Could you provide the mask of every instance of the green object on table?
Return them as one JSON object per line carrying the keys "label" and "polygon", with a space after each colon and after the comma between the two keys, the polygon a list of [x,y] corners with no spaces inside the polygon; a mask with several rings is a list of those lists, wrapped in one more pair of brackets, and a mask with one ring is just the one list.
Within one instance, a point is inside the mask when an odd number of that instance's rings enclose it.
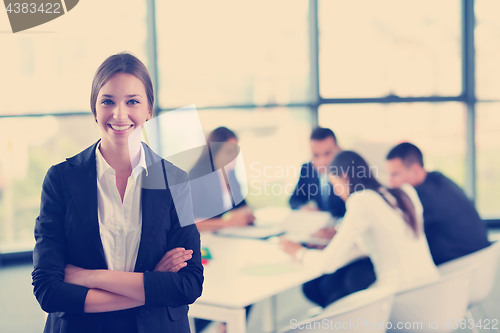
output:
{"label": "green object on table", "polygon": [[209,249],[206,247],[202,247],[201,250],[202,259],[211,260],[212,258],[212,256]]}

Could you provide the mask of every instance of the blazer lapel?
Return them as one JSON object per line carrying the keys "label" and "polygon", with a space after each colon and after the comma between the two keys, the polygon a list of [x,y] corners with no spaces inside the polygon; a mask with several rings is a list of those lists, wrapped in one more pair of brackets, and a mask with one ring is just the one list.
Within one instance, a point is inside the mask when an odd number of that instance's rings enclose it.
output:
{"label": "blazer lapel", "polygon": [[73,167],[65,176],[69,191],[71,194],[72,200],[83,223],[81,231],[81,237],[88,237],[89,245],[89,250],[96,253],[91,253],[96,259],[99,267],[107,268],[103,246],[101,240],[99,228],[98,217],[97,183],[96,160],[95,151],[97,144],[96,143],[81,153],[67,160]]}
{"label": "blazer lapel", "polygon": [[165,202],[169,197],[167,191],[166,177],[163,168],[163,162],[159,156],[153,153],[148,146],[143,145],[145,151],[146,163],[148,170],[147,174],[143,172],[141,193],[142,225],[141,237],[138,254],[134,271],[141,272],[145,270],[145,265],[148,261],[148,255],[151,255],[151,240],[155,239],[159,228],[164,224],[164,220],[168,212],[169,205]]}

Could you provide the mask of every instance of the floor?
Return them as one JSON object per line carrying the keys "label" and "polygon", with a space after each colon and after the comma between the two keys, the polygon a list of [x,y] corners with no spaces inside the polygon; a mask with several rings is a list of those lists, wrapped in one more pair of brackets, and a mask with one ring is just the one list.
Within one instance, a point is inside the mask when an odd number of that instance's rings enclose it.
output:
{"label": "floor", "polygon": [[[0,333],[39,333],[43,331],[44,315],[34,297],[32,293],[31,280],[32,265],[16,265],[0,269]],[[277,300],[278,316],[278,327],[289,327],[291,319],[301,319],[305,317],[313,305],[304,298],[299,288],[294,288],[280,295]],[[483,311],[492,319],[500,320],[500,265],[498,265],[496,283],[491,294],[482,304]],[[262,332],[261,319],[266,308],[261,302],[254,306],[249,318],[248,331],[258,333]],[[472,310],[473,318],[481,318],[481,312],[478,307]],[[491,238],[500,240],[500,231],[490,233]],[[217,332],[217,328],[213,326],[205,331]],[[470,332],[470,330],[460,330],[460,332]],[[483,330],[488,332],[492,330]]]}

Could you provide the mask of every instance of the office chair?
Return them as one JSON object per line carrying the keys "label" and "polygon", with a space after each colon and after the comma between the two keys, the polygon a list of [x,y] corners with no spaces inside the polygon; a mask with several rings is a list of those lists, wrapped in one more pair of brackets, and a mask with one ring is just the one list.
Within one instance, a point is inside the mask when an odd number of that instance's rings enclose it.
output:
{"label": "office chair", "polygon": [[388,327],[388,332],[450,332],[458,328],[467,308],[469,300],[469,288],[472,272],[469,270],[460,270],[442,277],[437,281],[421,286],[397,293],[395,297],[390,318],[391,323]]}
{"label": "office chair", "polygon": [[368,332],[372,333],[377,332],[385,332],[387,321],[389,317],[394,296],[394,290],[389,288],[378,288],[374,287],[351,294],[337,301],[329,306],[319,315],[310,319],[296,323],[291,323],[290,327],[282,331],[287,333],[298,332],[321,332],[333,330],[342,331],[350,331],[358,333]]}
{"label": "office chair", "polygon": [[[467,319],[473,320],[471,308],[476,307],[481,314],[481,319],[489,318],[480,304],[491,292],[494,285],[496,272],[498,267],[500,252],[500,241],[496,241],[485,248],[467,255],[445,263],[438,266],[438,269],[442,276],[445,276],[456,271],[464,269],[472,269],[472,274],[470,288],[468,310],[466,314]],[[478,332],[474,324],[473,332]]]}

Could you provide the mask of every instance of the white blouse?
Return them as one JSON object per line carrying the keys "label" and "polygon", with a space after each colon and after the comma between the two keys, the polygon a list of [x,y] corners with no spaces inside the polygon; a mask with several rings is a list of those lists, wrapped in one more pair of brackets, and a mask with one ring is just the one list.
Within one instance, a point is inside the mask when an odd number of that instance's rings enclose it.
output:
{"label": "white blouse", "polygon": [[372,190],[365,190],[356,192],[349,196],[346,202],[346,213],[337,233],[327,247],[323,250],[307,250],[303,258],[304,265],[320,265],[325,273],[332,273],[346,264],[346,259],[358,244],[365,250],[372,260],[377,278],[376,285],[382,285],[391,287],[399,291],[429,283],[438,279],[439,274],[432,259],[423,229],[422,206],[414,188],[407,185],[402,188],[408,195],[415,206],[418,223],[419,234],[417,238],[412,229],[407,225],[402,216],[385,201],[380,194]]}
{"label": "white blouse", "polygon": [[115,171],[106,161],[100,152],[99,145],[96,149],[97,183],[98,205],[98,215],[100,234],[107,264],[109,270],[133,272],[135,267],[141,236],[142,220],[141,197],[141,189],[142,171],[145,170],[147,175],[144,149],[141,144],[140,160],[137,165],[133,168],[131,176],[128,179],[123,201],[123,204],[116,185],[116,175]]}

